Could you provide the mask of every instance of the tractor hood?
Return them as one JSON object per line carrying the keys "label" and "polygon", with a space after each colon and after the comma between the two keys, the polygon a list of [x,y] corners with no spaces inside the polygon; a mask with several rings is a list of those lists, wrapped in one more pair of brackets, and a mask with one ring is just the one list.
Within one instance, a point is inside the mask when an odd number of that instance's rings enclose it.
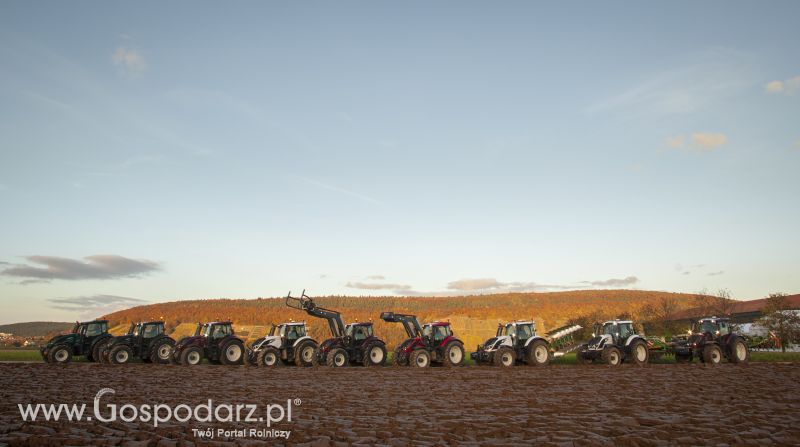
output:
{"label": "tractor hood", "polygon": [[74,344],[77,334],[71,333],[69,334],[59,335],[54,337],[48,341],[47,346],[52,346],[58,344],[65,343],[70,344]]}
{"label": "tractor hood", "polygon": [[205,337],[201,336],[189,336],[183,338],[176,344],[176,350],[189,345],[198,344],[204,344]]}
{"label": "tractor hood", "polygon": [[596,336],[589,340],[587,344],[589,348],[594,350],[601,349],[607,344],[612,344],[612,339],[611,335],[604,334],[602,335]]}
{"label": "tractor hood", "polygon": [[126,334],[124,335],[123,335],[112,338],[109,344],[109,348],[111,346],[125,344],[131,344],[134,342],[135,336],[127,334]]}

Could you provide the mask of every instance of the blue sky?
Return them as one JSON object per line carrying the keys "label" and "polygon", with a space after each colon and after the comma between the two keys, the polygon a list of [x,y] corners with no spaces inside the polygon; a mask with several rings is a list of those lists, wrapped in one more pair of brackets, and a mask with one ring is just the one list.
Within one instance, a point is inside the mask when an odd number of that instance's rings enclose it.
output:
{"label": "blue sky", "polygon": [[313,294],[449,294],[618,287],[689,292],[727,288],[736,298],[758,298],[775,291],[800,292],[799,172],[800,164],[800,74],[798,2],[728,2],[614,3],[348,2],[239,3],[235,7],[202,2],[121,4],[104,2],[58,3],[4,2],[0,5],[0,263],[1,322],[82,318],[132,304],[190,298],[275,296],[306,287]]}

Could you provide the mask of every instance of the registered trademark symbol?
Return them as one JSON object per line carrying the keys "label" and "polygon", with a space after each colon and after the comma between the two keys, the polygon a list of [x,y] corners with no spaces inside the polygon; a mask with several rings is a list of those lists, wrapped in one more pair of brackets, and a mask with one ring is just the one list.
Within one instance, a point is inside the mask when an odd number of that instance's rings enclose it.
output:
{"label": "registered trademark symbol", "polygon": [[302,403],[301,399],[297,398],[292,402],[297,406],[300,406]]}

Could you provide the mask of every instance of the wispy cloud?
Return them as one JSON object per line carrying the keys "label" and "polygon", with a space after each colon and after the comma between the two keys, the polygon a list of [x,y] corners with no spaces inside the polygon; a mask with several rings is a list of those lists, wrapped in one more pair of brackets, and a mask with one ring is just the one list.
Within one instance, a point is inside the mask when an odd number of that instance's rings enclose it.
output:
{"label": "wispy cloud", "polygon": [[144,72],[147,67],[147,64],[142,54],[136,50],[120,46],[116,48],[111,58],[114,65],[125,75],[129,77],[138,77]]}
{"label": "wispy cloud", "polygon": [[727,136],[721,133],[705,132],[697,132],[690,135],[689,143],[687,143],[687,138],[683,135],[678,135],[667,137],[664,142],[665,146],[670,149],[679,150],[689,150],[697,152],[711,152],[726,144],[728,140]]}
{"label": "wispy cloud", "polygon": [[755,79],[748,55],[728,49],[720,48],[711,48],[694,55],[689,63],[653,74],[630,87],[588,106],[585,111],[591,115],[611,113],[631,117],[646,115],[662,116],[693,113],[703,110],[737,94],[752,85]]}
{"label": "wispy cloud", "polygon": [[95,295],[93,296],[86,296],[63,298],[57,298],[48,300],[51,304],[51,308],[67,311],[80,313],[80,315],[88,317],[95,317],[142,304],[147,303],[145,300],[134,298],[109,295]]}
{"label": "wispy cloud", "polygon": [[367,280],[384,280],[386,279],[385,276],[381,275],[371,275],[366,277]]}
{"label": "wispy cloud", "polygon": [[800,91],[800,76],[796,76],[783,81],[779,80],[775,80],[768,82],[765,86],[765,92],[772,94],[783,94],[791,96]]}
{"label": "wispy cloud", "polygon": [[617,279],[618,278],[613,278],[605,280],[587,281],[582,281],[582,283],[587,284],[598,287],[626,287],[634,285],[640,281],[638,277],[634,276],[626,276],[628,277]]}
{"label": "wispy cloud", "polygon": [[159,264],[153,261],[131,259],[116,255],[94,255],[85,257],[81,260],[50,256],[29,256],[24,258],[30,263],[36,265],[20,264],[13,265],[0,271],[0,275],[27,279],[23,283],[27,284],[59,279],[64,280],[115,279],[140,277],[151,273],[160,270]]}
{"label": "wispy cloud", "polygon": [[349,196],[365,202],[383,207],[387,206],[382,202],[369,196],[343,188],[331,185],[305,177],[299,176],[293,176],[302,181],[320,188],[330,191]]}
{"label": "wispy cloud", "polygon": [[397,293],[410,291],[412,289],[410,285],[401,284],[385,283],[374,283],[352,282],[347,282],[346,287],[350,288],[366,290],[390,290],[398,292]]}
{"label": "wispy cloud", "polygon": [[719,270],[721,271],[711,272],[706,275],[708,276],[716,276],[721,275],[725,273],[723,270]]}

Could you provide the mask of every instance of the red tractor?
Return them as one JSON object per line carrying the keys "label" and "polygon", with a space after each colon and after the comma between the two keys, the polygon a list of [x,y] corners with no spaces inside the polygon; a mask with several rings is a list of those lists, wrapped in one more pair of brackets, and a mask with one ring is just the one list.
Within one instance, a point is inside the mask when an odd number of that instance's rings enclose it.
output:
{"label": "red tractor", "polygon": [[462,366],[465,355],[463,342],[454,336],[449,322],[434,322],[420,325],[416,316],[383,311],[380,318],[387,322],[402,323],[409,337],[394,350],[393,364],[400,366],[429,367],[433,363],[449,367]]}

